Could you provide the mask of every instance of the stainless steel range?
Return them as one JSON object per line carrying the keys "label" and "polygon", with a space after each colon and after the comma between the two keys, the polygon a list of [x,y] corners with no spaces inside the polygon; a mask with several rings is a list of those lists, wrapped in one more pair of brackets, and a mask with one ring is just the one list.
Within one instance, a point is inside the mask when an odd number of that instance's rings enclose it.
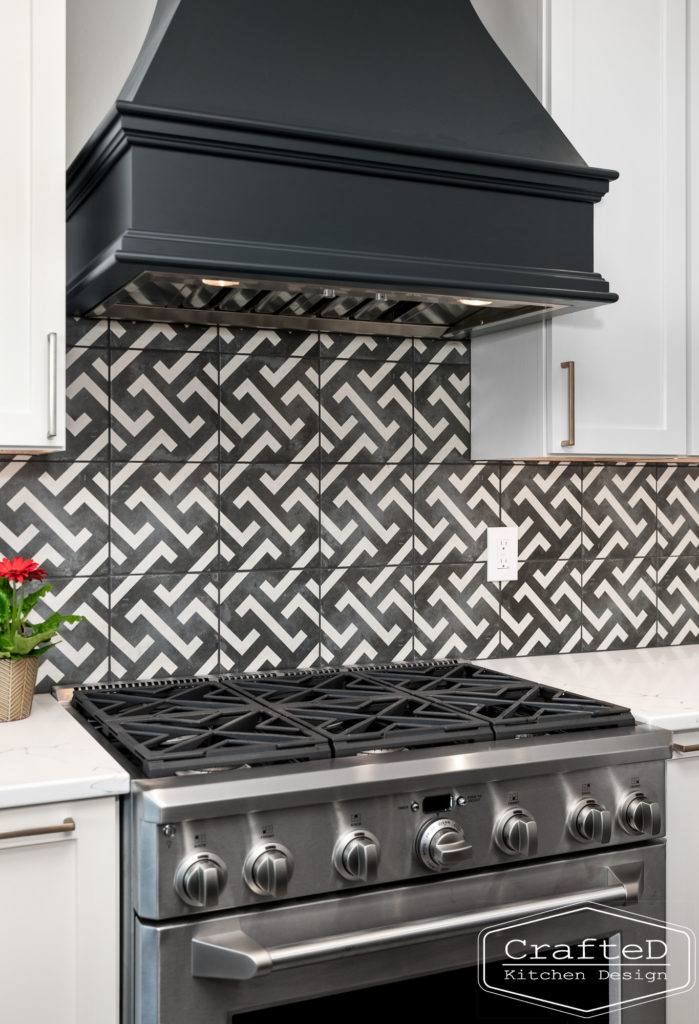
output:
{"label": "stainless steel range", "polygon": [[[553,913],[594,904],[629,908],[657,919],[664,914],[664,760],[669,754],[667,733],[635,725],[629,711],[456,661],[205,679],[158,681],[77,689],[72,708],[129,765],[133,776],[131,797],[124,803],[124,1020],[130,1024],[225,1024],[247,1013],[251,1024],[278,1017],[279,1007],[293,1002],[310,1020],[371,1012],[379,992],[414,1013],[458,996],[478,1020],[563,1020],[562,1014],[508,999],[479,992],[475,982],[477,934],[484,927],[539,912]],[[614,1005],[635,995],[632,979],[591,997],[613,1006],[596,1020],[660,1023],[665,1018],[660,1000],[620,1011]],[[600,932],[589,911],[550,919],[545,941],[570,943]],[[624,924],[624,939],[634,939],[634,925]]]}

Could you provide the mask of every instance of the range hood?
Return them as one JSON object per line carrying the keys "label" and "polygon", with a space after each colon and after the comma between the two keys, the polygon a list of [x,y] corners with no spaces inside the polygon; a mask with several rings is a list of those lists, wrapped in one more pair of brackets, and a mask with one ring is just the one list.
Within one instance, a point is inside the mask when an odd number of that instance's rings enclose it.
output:
{"label": "range hood", "polygon": [[113,108],[68,171],[68,313],[78,315],[458,339],[615,300],[606,281],[593,270],[593,209],[617,175],[613,171],[588,167],[493,41],[468,0],[353,0],[349,3],[314,0],[159,0],[145,44]]}

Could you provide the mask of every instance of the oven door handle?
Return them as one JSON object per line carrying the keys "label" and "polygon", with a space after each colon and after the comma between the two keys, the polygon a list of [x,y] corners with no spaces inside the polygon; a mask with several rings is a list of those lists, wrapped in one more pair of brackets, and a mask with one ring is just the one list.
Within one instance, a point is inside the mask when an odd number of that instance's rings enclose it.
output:
{"label": "oven door handle", "polygon": [[559,911],[589,904],[625,904],[637,902],[642,888],[642,865],[637,863],[608,869],[610,885],[556,896],[516,903],[480,911],[419,920],[393,926],[335,935],[267,948],[241,930],[192,939],[192,975],[201,978],[244,981],[273,971],[311,965],[320,962],[417,943],[481,929],[526,916]]}

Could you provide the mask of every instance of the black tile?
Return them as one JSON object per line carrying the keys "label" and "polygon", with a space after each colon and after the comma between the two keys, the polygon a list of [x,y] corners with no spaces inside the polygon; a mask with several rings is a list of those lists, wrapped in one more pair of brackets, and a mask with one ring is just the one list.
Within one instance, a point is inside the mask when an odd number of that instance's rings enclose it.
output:
{"label": "black tile", "polygon": [[459,364],[466,367],[470,367],[470,343],[466,341],[447,341],[429,338],[416,338],[414,347],[415,359],[416,363],[442,363]]}
{"label": "black tile", "polygon": [[221,357],[221,457],[224,462],[269,462],[310,461],[318,459],[318,380],[317,359],[272,357],[261,358],[240,354]]}
{"label": "black tile", "polygon": [[577,559],[556,561],[526,562],[518,564],[518,580],[503,582],[501,586],[501,655],[506,656],[577,652],[581,648],[582,563]]}
{"label": "black tile", "polygon": [[342,565],[383,566],[390,564],[411,564],[413,556],[412,464],[389,464],[383,465],[352,463],[341,463],[333,465],[324,465],[321,481],[321,535],[324,566]]}
{"label": "black tile", "polygon": [[621,560],[605,559],[585,563],[583,567],[583,649],[587,651],[646,647],[655,646],[657,641],[656,576],[655,558],[634,558]]}
{"label": "black tile", "polygon": [[322,360],[321,365],[321,449],[323,460],[329,462],[403,462],[412,460],[412,363],[348,359]]}
{"label": "black tile", "polygon": [[499,586],[486,580],[486,566],[480,562],[467,565],[448,564],[416,566],[414,582],[415,628],[415,648],[417,656],[427,659],[453,658],[483,658],[497,656],[499,643]]}
{"label": "black tile", "polygon": [[441,462],[470,462],[470,374],[468,366],[433,363],[420,364],[416,362],[414,370],[414,442],[416,463]]}
{"label": "black tile", "polygon": [[221,352],[224,356],[234,354],[258,356],[271,356],[279,358],[296,357],[312,358],[318,355],[318,333],[299,330],[263,329],[240,327],[221,327],[219,332]]}
{"label": "black tile", "polygon": [[317,465],[304,463],[236,463],[223,466],[220,480],[221,506],[221,559],[223,568],[252,570],[318,567],[320,559],[319,532],[319,486]]}
{"label": "black tile", "polygon": [[658,554],[662,556],[696,556],[699,552],[699,466],[672,465],[658,468]]}
{"label": "black tile", "polygon": [[657,566],[658,642],[663,645],[674,645],[699,643],[699,557],[694,555],[690,557],[658,558]]}
{"label": "black tile", "polygon": [[218,400],[218,355],[214,353],[153,352],[130,349],[111,352],[111,449],[113,458],[122,461],[216,461],[218,457],[219,423]]}
{"label": "black tile", "polygon": [[501,483],[502,525],[518,527],[518,556],[521,561],[534,560],[556,560],[582,557],[582,475],[579,467],[562,463],[542,466],[527,464],[506,464],[502,466]]}
{"label": "black tile", "polygon": [[497,464],[454,464],[441,463],[415,466],[415,562],[420,563],[464,563],[486,559],[487,527],[500,526],[499,507],[499,480]]}
{"label": "black tile", "polygon": [[376,336],[335,332],[320,333],[320,355],[326,358],[337,359],[364,359],[382,362],[391,361],[411,361],[413,352],[413,339],[407,336]]}
{"label": "black tile", "polygon": [[109,680],[109,588],[107,579],[98,577],[61,578],[50,575],[45,582],[51,584],[52,591],[38,602],[29,622],[41,622],[57,612],[64,615],[76,614],[85,616],[85,621],[72,624],[62,624],[57,635],[60,640],[51,650],[41,656],[37,689],[46,691],[57,683],[76,684],[101,682]]}
{"label": "black tile", "polygon": [[321,661],[327,665],[352,664],[367,662],[402,661],[413,658],[412,568],[408,566],[391,566],[382,568],[340,568],[324,571],[321,590]]}
{"label": "black tile", "polygon": [[583,473],[583,556],[587,559],[653,556],[656,552],[656,490],[655,467],[646,463],[633,464],[585,466]]}
{"label": "black tile", "polygon": [[109,325],[107,319],[78,318],[67,317],[66,322],[66,344],[68,348],[75,346],[102,348],[109,346]]}
{"label": "black tile", "polygon": [[154,350],[188,352],[218,352],[218,327],[214,325],[198,325],[110,320],[110,345],[114,349]]}
{"label": "black tile", "polygon": [[319,650],[319,571],[281,571],[222,573],[220,590],[221,642],[221,671],[261,671],[266,669],[308,667],[317,666]]}
{"label": "black tile", "polygon": [[217,467],[209,463],[115,463],[111,466],[111,571],[119,574],[157,572],[199,572],[216,569],[218,560],[218,480]]}

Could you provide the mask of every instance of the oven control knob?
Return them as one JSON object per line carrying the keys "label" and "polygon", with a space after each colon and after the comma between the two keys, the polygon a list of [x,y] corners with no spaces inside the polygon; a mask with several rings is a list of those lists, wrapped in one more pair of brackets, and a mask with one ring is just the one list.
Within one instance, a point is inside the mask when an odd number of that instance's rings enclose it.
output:
{"label": "oven control knob", "polygon": [[650,836],[656,836],[661,832],[662,826],[661,806],[656,802],[650,800],[641,792],[632,794],[623,802],[620,812],[620,821],[625,830],[631,833],[637,833]]}
{"label": "oven control knob", "polygon": [[252,850],[246,859],[243,871],[244,880],[251,890],[260,895],[279,897],[284,897],[293,872],[293,859],[289,850],[280,844],[273,843],[260,845]]}
{"label": "oven control knob", "polygon": [[218,905],[220,893],[227,880],[227,870],[225,864],[217,855],[208,852],[191,856],[183,860],[178,866],[175,877],[175,889],[182,900],[192,906],[209,908]]}
{"label": "oven control knob", "polygon": [[573,809],[569,821],[569,827],[574,837],[579,840],[605,844],[609,842],[611,837],[612,816],[608,810],[594,800],[590,798],[580,801]]}
{"label": "oven control knob", "polygon": [[534,856],[537,851],[538,838],[536,821],[529,812],[523,809],[507,810],[500,818],[496,827],[495,836],[496,843],[505,853],[526,856]]}
{"label": "oven control knob", "polygon": [[457,868],[470,859],[473,848],[466,842],[462,828],[455,822],[449,819],[441,819],[427,823],[421,830],[417,839],[417,854],[424,865],[434,871],[451,870]]}
{"label": "oven control knob", "polygon": [[372,833],[362,830],[355,830],[342,836],[335,845],[333,856],[333,863],[337,871],[345,878],[356,881],[372,882],[376,879],[380,852],[380,845],[377,839]]}

